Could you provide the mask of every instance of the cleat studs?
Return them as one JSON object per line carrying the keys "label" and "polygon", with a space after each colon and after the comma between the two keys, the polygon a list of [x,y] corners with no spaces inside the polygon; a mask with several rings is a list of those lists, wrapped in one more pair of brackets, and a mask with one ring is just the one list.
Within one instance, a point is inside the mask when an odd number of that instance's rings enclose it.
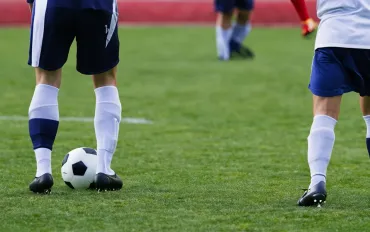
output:
{"label": "cleat studs", "polygon": [[318,202],[316,201],[318,200],[314,199],[314,203]]}
{"label": "cleat studs", "polygon": [[322,203],[322,200],[319,200],[320,203]]}

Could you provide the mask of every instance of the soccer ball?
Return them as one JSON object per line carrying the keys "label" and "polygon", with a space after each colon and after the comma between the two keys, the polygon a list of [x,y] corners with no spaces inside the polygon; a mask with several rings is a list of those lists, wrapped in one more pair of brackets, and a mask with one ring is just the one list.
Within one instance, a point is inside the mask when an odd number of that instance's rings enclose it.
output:
{"label": "soccer ball", "polygon": [[97,154],[96,149],[84,147],[80,147],[82,148],[77,148],[69,152],[64,158],[62,162],[61,173],[64,181],[66,185],[73,189],[86,189],[94,187],[94,178],[96,173],[97,159]]}

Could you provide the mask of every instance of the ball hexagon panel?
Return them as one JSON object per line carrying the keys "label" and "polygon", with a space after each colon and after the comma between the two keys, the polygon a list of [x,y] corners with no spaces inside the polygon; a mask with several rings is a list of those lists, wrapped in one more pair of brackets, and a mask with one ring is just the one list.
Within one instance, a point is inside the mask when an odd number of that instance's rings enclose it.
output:
{"label": "ball hexagon panel", "polygon": [[69,152],[64,158],[62,162],[62,166],[67,162],[69,157]]}
{"label": "ball hexagon panel", "polygon": [[73,185],[69,182],[65,181],[65,184],[71,188],[74,189]]}
{"label": "ball hexagon panel", "polygon": [[82,148],[87,154],[96,155],[97,155],[97,153],[95,149],[85,147],[83,148]]}
{"label": "ball hexagon panel", "polygon": [[88,167],[81,161],[78,162],[73,164],[72,165],[72,170],[74,175],[79,176],[84,176],[86,171]]}

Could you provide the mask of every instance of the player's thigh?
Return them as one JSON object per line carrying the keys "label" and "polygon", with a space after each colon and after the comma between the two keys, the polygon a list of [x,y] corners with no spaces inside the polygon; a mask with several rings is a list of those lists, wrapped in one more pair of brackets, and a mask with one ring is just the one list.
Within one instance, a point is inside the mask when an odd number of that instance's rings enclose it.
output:
{"label": "player's thigh", "polygon": [[75,15],[73,10],[65,8],[47,8],[47,1],[35,1],[32,15],[30,44],[29,55],[29,65],[43,69],[43,70],[52,71],[60,69],[65,63],[68,57],[69,50],[75,36],[74,17]]}
{"label": "player's thigh", "polygon": [[351,56],[346,63],[346,65],[352,72],[353,73],[351,81],[356,88],[362,97],[363,96],[370,96],[370,50],[366,49],[350,49],[350,54]]}
{"label": "player's thigh", "polygon": [[238,10],[246,12],[251,12],[254,8],[254,0],[235,0],[235,6]]}
{"label": "player's thigh", "polygon": [[119,62],[119,48],[120,44],[118,34],[118,29],[117,24],[118,18],[118,14],[100,10],[87,9],[81,11],[78,16],[77,33],[76,39],[77,43],[77,69],[81,74],[91,75],[104,73],[116,67]]}
{"label": "player's thigh", "polygon": [[362,112],[364,116],[369,115],[370,115],[370,96],[362,96],[364,97],[360,97],[360,107]]}
{"label": "player's thigh", "polygon": [[215,11],[218,13],[216,21],[216,25],[220,26],[224,29],[228,29],[232,27],[233,13],[234,13],[235,5],[235,1],[231,0],[230,1],[224,0],[216,0],[214,1],[215,5]]}
{"label": "player's thigh", "polygon": [[251,14],[251,11],[247,10],[238,10],[237,18],[236,19],[237,23],[242,25],[243,24],[247,24],[249,22]]}
{"label": "player's thigh", "polygon": [[227,14],[232,14],[232,13],[236,6],[236,0],[214,0],[214,3],[215,11],[220,13]]}
{"label": "player's thigh", "polygon": [[338,120],[339,115],[342,96],[324,97],[313,95],[313,114],[314,116],[319,115],[326,115]]}
{"label": "player's thigh", "polygon": [[313,97],[313,109],[314,115],[328,115],[336,119],[338,119],[340,108],[341,99],[343,94],[349,92],[354,91],[355,89],[351,82],[352,75],[350,71],[344,62],[348,59],[346,50],[339,48],[320,48],[315,51],[315,53],[312,64],[311,77],[309,87],[314,96]]}
{"label": "player's thigh", "polygon": [[343,62],[343,57],[338,57],[336,50],[338,48],[320,48],[315,51],[312,63],[311,71],[311,75],[310,79],[309,88],[314,95],[322,97],[330,97],[339,96],[343,94],[354,90],[354,89],[351,83],[351,78]]}
{"label": "player's thigh", "polygon": [[362,83],[362,90],[360,93],[361,97],[360,98],[360,104],[361,110],[364,116],[366,115],[370,115],[370,50],[360,49],[355,49],[352,51],[353,55],[353,59],[356,64],[356,70],[355,70],[361,77],[361,81],[358,82]]}

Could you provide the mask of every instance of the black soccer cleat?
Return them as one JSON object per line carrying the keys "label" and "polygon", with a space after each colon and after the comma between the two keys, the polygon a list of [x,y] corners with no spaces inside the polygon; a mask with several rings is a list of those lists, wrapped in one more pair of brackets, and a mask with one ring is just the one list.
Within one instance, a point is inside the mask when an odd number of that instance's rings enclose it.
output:
{"label": "black soccer cleat", "polygon": [[112,175],[108,175],[103,173],[97,173],[95,177],[95,181],[96,189],[99,191],[114,191],[122,189],[123,183],[122,181],[117,174]]}
{"label": "black soccer cleat", "polygon": [[299,200],[297,204],[299,205],[297,206],[315,206],[319,207],[326,202],[327,194],[326,189],[326,185],[324,181],[322,181],[320,182],[311,188],[305,191],[301,198]]}
{"label": "black soccer cleat", "polygon": [[229,45],[230,47],[230,57],[234,57],[235,54],[244,59],[253,59],[255,56],[254,52],[249,48],[248,47],[236,42],[237,41],[231,40]]}
{"label": "black soccer cleat", "polygon": [[39,177],[35,177],[33,181],[30,183],[29,187],[30,191],[31,191],[35,193],[49,194],[54,183],[52,175],[48,173],[46,173]]}
{"label": "black soccer cleat", "polygon": [[254,52],[249,48],[245,46],[241,46],[239,54],[240,54],[240,56],[246,59],[253,59],[255,56]]}

